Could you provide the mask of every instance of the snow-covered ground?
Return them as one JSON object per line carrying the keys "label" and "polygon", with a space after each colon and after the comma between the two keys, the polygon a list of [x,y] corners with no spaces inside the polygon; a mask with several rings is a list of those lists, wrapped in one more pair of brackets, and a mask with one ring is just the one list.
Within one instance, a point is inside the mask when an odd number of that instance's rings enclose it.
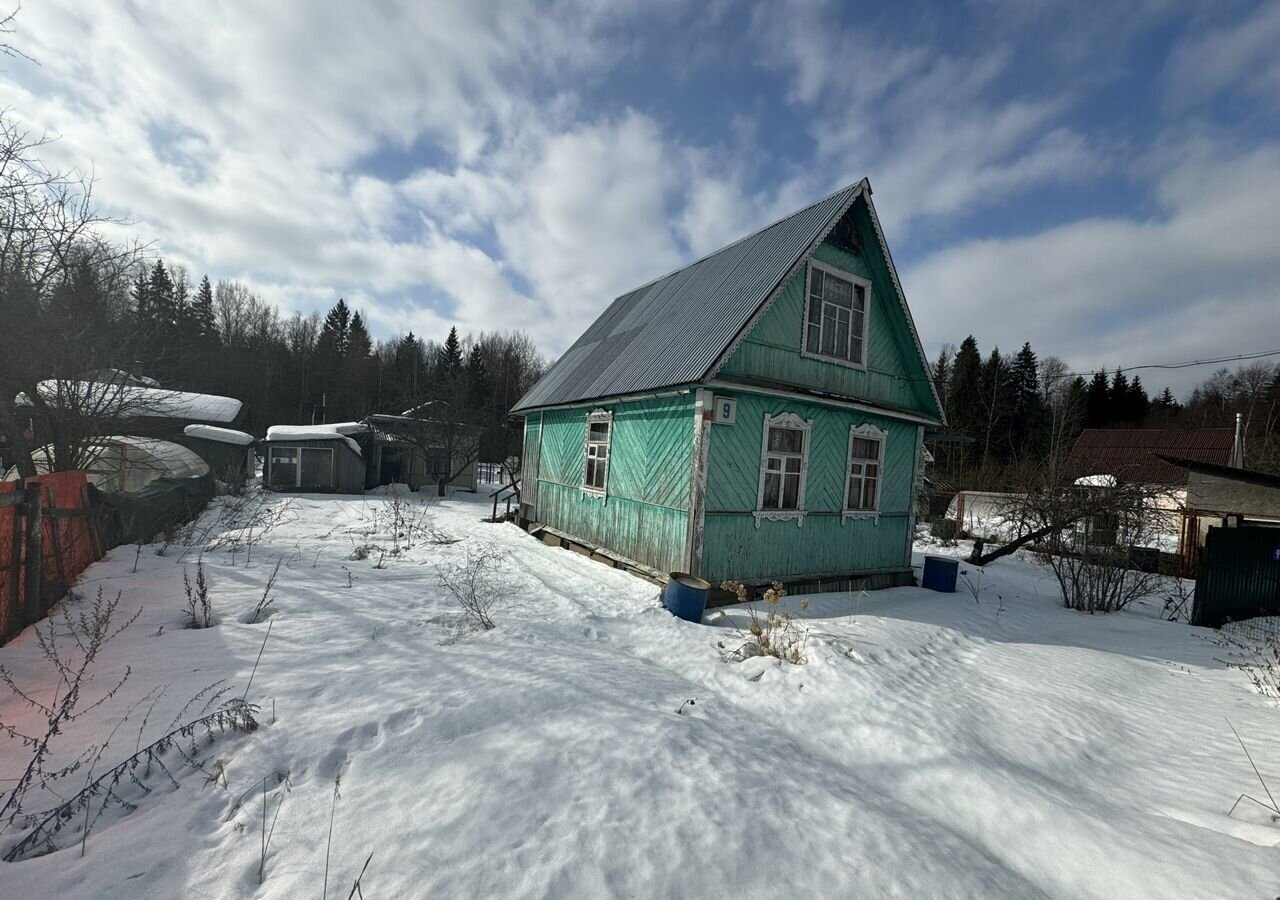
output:
{"label": "snow-covered ground", "polygon": [[[133,751],[145,693],[165,686],[143,732],[151,737],[200,689],[221,678],[244,690],[269,625],[244,623],[277,559],[282,561],[268,639],[248,696],[261,706],[259,731],[220,738],[205,754],[225,771],[226,786],[188,768],[177,790],[158,782],[134,812],[99,823],[82,854],[74,831],[57,853],[0,867],[3,897],[195,898],[320,896],[332,812],[328,897],[344,897],[371,852],[362,886],[367,897],[905,897],[1273,898],[1280,893],[1280,827],[1253,808],[1226,815],[1239,794],[1262,792],[1225,719],[1230,718],[1275,792],[1280,786],[1280,708],[1256,692],[1208,631],[1159,620],[1159,599],[1134,612],[1092,617],[1062,610],[1053,582],[1028,559],[1012,556],[985,569],[979,600],[910,588],[812,597],[803,615],[811,631],[806,666],[757,658],[727,663],[716,645],[735,636],[725,620],[702,626],[677,621],[658,606],[656,587],[569,551],[544,546],[511,525],[482,524],[483,505],[456,498],[408,518],[462,540],[391,554],[390,501],[382,497],[267,497],[275,528],[236,532],[226,520],[201,537],[217,627],[184,630],[182,573],[199,555],[179,547],[121,547],[85,573],[80,591],[122,591],[122,610],[142,609],[138,620],[109,645],[96,685],[132,666],[126,688],[58,738],[65,751],[105,737],[129,708],[137,707],[102,759],[119,759]],[[435,570],[485,543],[505,552],[506,607],[495,611],[495,631],[460,634]],[[47,692],[51,678],[30,630],[0,650],[0,662],[20,683]],[[261,887],[262,779],[268,778],[267,819],[276,821]],[[0,778],[13,779],[24,759],[17,744],[0,741]],[[0,692],[0,720],[32,723],[16,698]]]}

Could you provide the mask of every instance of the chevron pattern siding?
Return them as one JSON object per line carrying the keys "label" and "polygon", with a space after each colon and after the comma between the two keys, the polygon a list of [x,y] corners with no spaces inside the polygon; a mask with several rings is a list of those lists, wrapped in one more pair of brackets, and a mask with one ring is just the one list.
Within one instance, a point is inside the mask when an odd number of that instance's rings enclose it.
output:
{"label": "chevron pattern siding", "polygon": [[[682,570],[687,564],[686,538],[693,441],[693,394],[667,398],[545,411],[542,415],[542,432],[537,489],[539,519],[554,528],[598,544],[662,571]],[[604,499],[582,491],[587,415],[596,408],[614,413],[607,495]]]}
{"label": "chevron pattern siding", "polygon": [[[829,574],[833,575],[906,568],[909,564],[907,540],[918,433],[916,426],[871,414],[744,392],[738,393],[737,424],[713,426],[710,439],[707,505],[701,574],[711,580]],[[802,527],[794,521],[762,521],[758,528],[751,513],[756,509],[764,416],[790,412],[812,421],[806,480],[805,519]],[[879,521],[841,520],[850,427],[870,423],[886,431]]]}
{"label": "chevron pattern siding", "polygon": [[866,372],[801,356],[799,352],[803,333],[806,275],[803,269],[787,286],[720,371],[723,377],[766,375],[771,381],[803,386],[844,396],[859,397],[902,409],[914,409],[932,414],[933,404],[926,373],[919,364],[910,329],[902,310],[865,210],[859,204],[857,221],[863,233],[863,256],[857,256],[824,242],[811,257],[872,281]]}

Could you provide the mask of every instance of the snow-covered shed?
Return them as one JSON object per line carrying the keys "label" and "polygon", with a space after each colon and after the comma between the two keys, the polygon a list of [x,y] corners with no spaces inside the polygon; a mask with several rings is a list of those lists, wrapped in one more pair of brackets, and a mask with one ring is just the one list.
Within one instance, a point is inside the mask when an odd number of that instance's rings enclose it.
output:
{"label": "snow-covered shed", "polygon": [[252,475],[255,468],[253,447],[255,440],[253,436],[243,431],[196,423],[184,426],[182,437],[176,441],[195,452],[207,463],[215,478],[224,481],[241,480]]}
{"label": "snow-covered shed", "polygon": [[277,491],[363,493],[366,470],[362,449],[353,436],[368,431],[363,423],[337,423],[318,425],[276,425],[269,428],[265,439],[260,442],[264,452],[263,485]]}

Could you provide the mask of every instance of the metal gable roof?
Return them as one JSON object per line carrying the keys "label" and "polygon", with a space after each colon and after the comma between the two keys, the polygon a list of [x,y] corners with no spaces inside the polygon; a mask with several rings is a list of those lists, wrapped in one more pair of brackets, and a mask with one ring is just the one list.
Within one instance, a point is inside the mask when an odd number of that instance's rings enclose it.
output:
{"label": "metal gable roof", "polygon": [[1229,463],[1235,440],[1234,428],[1173,429],[1084,429],[1068,455],[1066,467],[1071,478],[1097,474],[1112,474],[1123,480],[1156,484],[1183,484],[1186,480],[1186,468],[1170,461],[1169,457],[1225,466]]}
{"label": "metal gable roof", "polygon": [[842,189],[817,202],[676,271],[618,297],[516,405],[513,412],[582,401],[651,391],[701,381],[797,264],[823,237],[866,187],[865,180]]}

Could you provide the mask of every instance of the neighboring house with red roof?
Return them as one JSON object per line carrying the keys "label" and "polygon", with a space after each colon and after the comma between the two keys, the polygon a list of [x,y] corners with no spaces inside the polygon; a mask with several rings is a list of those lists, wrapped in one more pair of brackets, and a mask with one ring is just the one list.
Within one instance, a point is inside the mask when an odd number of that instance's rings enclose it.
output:
{"label": "neighboring house with red roof", "polygon": [[1158,549],[1168,553],[1178,552],[1189,566],[1203,537],[1188,514],[1189,465],[1202,464],[1220,469],[1241,468],[1243,461],[1243,440],[1241,428],[1165,429],[1086,429],[1080,434],[1067,459],[1066,472],[1072,480],[1082,484],[1096,484],[1099,477],[1112,477],[1117,482],[1146,485],[1152,488],[1153,503],[1165,514],[1166,524],[1161,530]]}
{"label": "neighboring house with red roof", "polygon": [[1187,469],[1170,461],[1168,457],[1220,465],[1240,465],[1240,460],[1232,460],[1236,447],[1236,431],[1231,428],[1202,428],[1198,429],[1084,429],[1067,458],[1066,469],[1072,479],[1098,475],[1111,475],[1119,481],[1156,485],[1186,485]]}

